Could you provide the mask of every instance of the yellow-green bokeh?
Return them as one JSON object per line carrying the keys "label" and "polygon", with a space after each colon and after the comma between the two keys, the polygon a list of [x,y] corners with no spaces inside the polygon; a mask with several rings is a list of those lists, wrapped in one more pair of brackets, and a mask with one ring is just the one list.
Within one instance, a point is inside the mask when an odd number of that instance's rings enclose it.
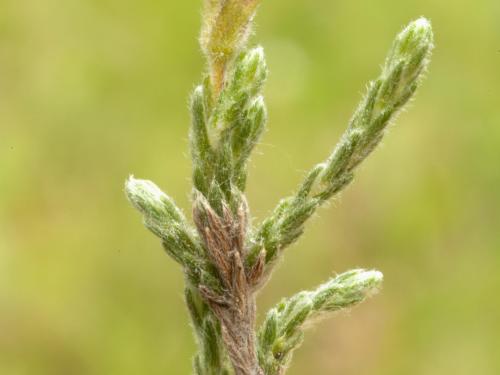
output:
{"label": "yellow-green bokeh", "polygon": [[[382,146],[362,167],[354,185],[313,220],[303,240],[291,249],[260,299],[260,316],[281,297],[322,282],[333,273],[356,267],[376,267],[386,274],[383,293],[350,312],[324,322],[308,333],[305,344],[297,353],[289,375],[310,374],[369,375],[491,375],[500,374],[500,4],[499,0],[455,1],[447,0],[401,1],[265,0],[257,17],[256,40],[265,47],[271,72],[265,92],[270,115],[269,128],[252,162],[248,195],[257,221],[263,218],[283,194],[289,194],[309,167],[327,156],[344,128],[368,80],[375,77],[393,37],[406,22],[423,15],[432,19],[437,45],[428,77],[410,110],[402,115]],[[182,272],[162,251],[157,240],[142,227],[139,216],[128,204],[121,189],[128,174],[153,180],[189,212],[190,164],[187,150],[188,96],[204,67],[196,40],[199,27],[200,1],[146,0],[1,0],[0,5],[0,375],[114,374],[129,375],[189,374],[194,346],[182,298]]]}

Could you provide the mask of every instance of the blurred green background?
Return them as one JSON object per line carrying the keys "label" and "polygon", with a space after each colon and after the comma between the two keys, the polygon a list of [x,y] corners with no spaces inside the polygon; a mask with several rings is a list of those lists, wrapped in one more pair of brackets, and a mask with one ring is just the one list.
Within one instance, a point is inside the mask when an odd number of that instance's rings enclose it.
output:
{"label": "blurred green background", "polygon": [[[386,274],[383,293],[347,314],[341,314],[308,332],[305,344],[297,353],[289,375],[310,374],[369,375],[500,374],[500,1],[494,0],[327,1],[323,0],[265,0],[257,17],[256,40],[265,47],[271,72],[265,92],[270,114],[269,129],[253,160],[248,195],[257,222],[263,218],[282,196],[291,192],[309,167],[326,157],[341,134],[368,80],[375,77],[395,34],[409,21],[423,14],[432,20],[437,44],[430,73],[410,111],[402,115],[382,146],[361,169],[354,185],[327,209],[323,209],[300,243],[294,246],[260,298],[260,316],[281,297],[318,284],[334,273],[357,267],[378,268]],[[0,5],[0,375],[117,374],[188,374],[195,348],[183,303],[181,271],[162,251],[157,240],[143,228],[139,215],[130,207],[123,194],[123,182],[129,173],[155,181],[189,212],[190,164],[187,149],[188,114],[186,101],[204,66],[197,43],[200,2],[163,0],[1,0]]]}

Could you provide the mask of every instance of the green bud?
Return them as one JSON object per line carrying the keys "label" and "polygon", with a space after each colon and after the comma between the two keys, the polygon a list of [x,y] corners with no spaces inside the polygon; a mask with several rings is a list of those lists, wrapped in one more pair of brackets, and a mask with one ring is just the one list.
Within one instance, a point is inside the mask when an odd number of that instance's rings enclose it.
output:
{"label": "green bud", "polygon": [[152,181],[136,179],[132,176],[130,176],[125,185],[125,190],[128,198],[135,208],[141,212],[146,219],[153,221],[155,225],[162,226],[170,222],[180,222],[184,221],[184,217],[171,198],[161,191]]}
{"label": "green bud", "polygon": [[234,75],[234,89],[238,91],[245,91],[252,95],[258,94],[267,76],[267,67],[263,47],[259,46],[248,51],[238,63],[237,61],[236,69]]}
{"label": "green bud", "polygon": [[151,181],[135,179],[132,175],[126,182],[125,189],[128,198],[135,208],[139,210],[143,215],[144,226],[152,232],[162,240],[162,244],[166,252],[177,262],[185,266],[189,265],[191,269],[197,268],[202,251],[196,242],[190,229],[187,227],[184,216],[174,203],[171,198],[164,193]]}
{"label": "green bud", "polygon": [[234,160],[234,175],[235,183],[239,190],[244,191],[246,184],[246,178],[247,174],[246,165],[251,153],[258,142],[264,130],[267,119],[267,113],[263,97],[259,96],[249,104],[249,108],[245,112],[245,117],[240,126],[234,129],[232,137],[232,149]]}
{"label": "green bud", "polygon": [[207,115],[206,110],[209,101],[206,94],[206,87],[201,85],[196,87],[191,97],[191,127],[190,136],[191,152],[193,163],[193,184],[196,189],[207,195],[213,171],[212,165],[214,156],[210,143],[206,122]]}
{"label": "green bud", "polygon": [[383,274],[378,271],[367,271],[359,269],[360,270],[353,270],[332,279],[318,288],[312,297],[315,311],[336,311],[341,309],[348,308],[360,302],[378,290],[383,280]]}
{"label": "green bud", "polygon": [[263,85],[267,76],[267,68],[262,47],[256,47],[241,56],[235,63],[235,68],[233,73],[228,76],[228,80],[226,86],[220,95],[215,106],[208,125],[210,141],[214,148],[220,141],[224,139],[223,134],[232,130],[239,131],[238,129],[245,126],[245,112],[247,112],[248,107],[255,103],[252,99],[259,95]]}
{"label": "green bud", "polygon": [[426,18],[422,17],[408,24],[396,37],[386,62],[386,67],[393,66],[398,63],[399,60],[403,60],[407,62],[411,62],[410,66],[415,67],[422,63],[424,57],[429,50],[433,48],[433,34],[431,24]]}
{"label": "green bud", "polygon": [[399,107],[403,105],[411,96],[414,90],[413,83],[418,81],[426,70],[430,60],[430,56],[433,48],[433,35],[430,22],[424,18],[420,18],[415,21],[411,22],[396,38],[386,60],[381,78],[383,83],[378,96],[387,105],[395,105]]}
{"label": "green bud", "polygon": [[200,159],[206,158],[210,150],[210,146],[207,133],[206,124],[205,104],[206,100],[204,93],[204,87],[200,85],[195,88],[195,89],[191,97],[191,114],[192,118],[191,135],[191,145],[193,156],[195,159],[202,158]]}

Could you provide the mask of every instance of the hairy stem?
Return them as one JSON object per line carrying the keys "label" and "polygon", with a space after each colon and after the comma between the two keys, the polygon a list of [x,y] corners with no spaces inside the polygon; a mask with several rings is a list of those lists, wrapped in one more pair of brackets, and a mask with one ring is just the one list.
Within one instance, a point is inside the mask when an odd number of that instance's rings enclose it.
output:
{"label": "hairy stem", "polygon": [[222,338],[236,375],[264,375],[258,364],[256,352],[255,326],[256,306],[254,292],[251,286],[251,279],[244,266],[243,260],[246,255],[244,245],[247,231],[248,213],[246,202],[242,201],[235,215],[225,203],[222,208],[222,215],[217,214],[210,204],[201,193],[198,193],[195,199],[193,217],[208,256],[215,267],[222,284],[222,290],[218,291],[214,290],[207,285],[201,284],[198,289],[201,295],[220,322]]}

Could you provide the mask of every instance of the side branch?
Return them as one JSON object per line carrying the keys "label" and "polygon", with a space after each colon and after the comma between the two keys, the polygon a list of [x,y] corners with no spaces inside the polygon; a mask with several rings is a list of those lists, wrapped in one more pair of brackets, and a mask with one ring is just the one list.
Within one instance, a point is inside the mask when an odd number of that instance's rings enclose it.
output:
{"label": "side branch", "polygon": [[303,332],[305,325],[323,314],[331,313],[352,307],[377,291],[382,281],[383,277],[381,273],[377,271],[352,270],[338,276],[321,285],[315,290],[301,292],[290,298],[282,301],[274,308],[269,311],[259,333],[259,361],[266,375],[280,375],[284,373],[291,359],[294,350],[298,348],[302,342],[304,334]]}
{"label": "side branch", "polygon": [[433,46],[433,37],[430,24],[426,19],[422,18],[409,24],[396,38],[388,55],[380,76],[369,84],[368,90],[354,114],[347,129],[331,155],[326,161],[314,167],[308,175],[296,194],[280,202],[269,218],[265,220],[255,232],[248,245],[250,249],[246,264],[250,267],[256,263],[260,253],[266,251],[266,276],[271,272],[273,264],[285,248],[297,240],[303,232],[305,223],[313,214],[317,208],[344,189],[353,179],[355,170],[361,163],[376,147],[381,141],[389,124],[412,97],[418,87],[427,68]]}

